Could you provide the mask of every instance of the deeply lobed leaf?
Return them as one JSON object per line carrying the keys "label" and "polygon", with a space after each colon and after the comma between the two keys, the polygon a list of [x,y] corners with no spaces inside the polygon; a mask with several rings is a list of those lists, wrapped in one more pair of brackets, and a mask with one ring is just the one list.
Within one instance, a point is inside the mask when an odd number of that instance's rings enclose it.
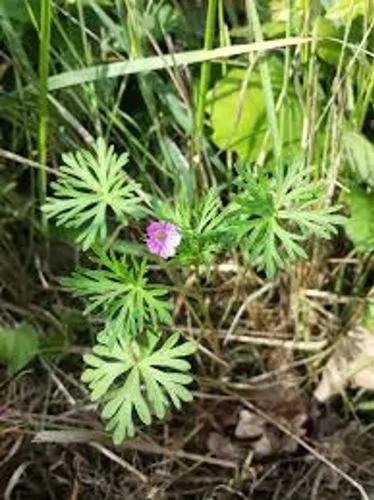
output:
{"label": "deeply lobed leaf", "polygon": [[323,186],[318,182],[309,181],[310,170],[306,168],[297,160],[286,167],[281,166],[275,170],[275,174],[260,173],[257,177],[248,169],[240,170],[239,183],[240,189],[238,195],[234,198],[231,209],[232,227],[238,239],[246,249],[250,260],[264,269],[269,277],[273,276],[278,269],[283,269],[290,262],[300,258],[306,258],[307,255],[302,245],[312,236],[328,238],[336,231],[336,226],[344,222],[344,218],[336,213],[340,207],[324,207],[321,203],[323,192]]}
{"label": "deeply lobed leaf", "polygon": [[175,334],[168,338],[160,348],[156,348],[160,336],[149,333],[149,346],[145,347],[127,339],[116,341],[113,347],[99,344],[94,348],[93,353],[85,356],[84,361],[88,366],[82,376],[82,380],[88,384],[93,400],[99,400],[103,405],[102,418],[107,421],[106,429],[113,433],[114,444],[120,444],[125,438],[135,436],[136,418],[145,425],[150,425],[153,415],[160,419],[164,417],[171,403],[179,409],[182,403],[192,401],[192,395],[186,387],[193,381],[192,377],[189,373],[191,366],[184,358],[195,351],[195,346],[190,342],[179,343],[179,334]]}
{"label": "deeply lobed leaf", "polygon": [[149,284],[146,277],[147,270],[146,261],[138,263],[133,259],[131,267],[119,260],[102,252],[98,252],[97,262],[101,265],[100,269],[93,270],[89,269],[81,269],[74,273],[71,277],[63,279],[62,283],[70,288],[76,296],[83,297],[87,303],[85,313],[97,312],[102,313],[106,321],[106,327],[100,335],[100,340],[108,342],[113,345],[115,339],[123,337],[133,338],[144,330],[145,324],[157,329],[160,323],[171,323],[171,304],[165,300],[168,291],[165,286]]}
{"label": "deeply lobed leaf", "polygon": [[86,250],[96,243],[104,241],[108,232],[107,223],[109,212],[113,213],[117,221],[122,224],[127,224],[129,219],[141,215],[142,211],[138,185],[127,177],[123,169],[128,162],[128,154],[117,155],[112,146],[107,146],[103,138],[99,138],[93,147],[93,151],[85,150],[63,155],[64,164],[60,169],[60,178],[52,184],[54,191],[54,196],[48,198],[43,210],[49,218],[56,218],[56,224],[80,230],[76,241],[82,244],[83,249]]}

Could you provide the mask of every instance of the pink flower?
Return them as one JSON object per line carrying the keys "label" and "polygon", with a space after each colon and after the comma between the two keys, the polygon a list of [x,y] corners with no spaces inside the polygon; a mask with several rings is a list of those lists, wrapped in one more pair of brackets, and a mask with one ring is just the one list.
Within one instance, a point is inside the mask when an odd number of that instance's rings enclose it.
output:
{"label": "pink flower", "polygon": [[164,259],[174,256],[181,241],[181,235],[177,226],[167,222],[161,221],[151,221],[147,228],[147,237],[146,242],[150,253],[158,255]]}

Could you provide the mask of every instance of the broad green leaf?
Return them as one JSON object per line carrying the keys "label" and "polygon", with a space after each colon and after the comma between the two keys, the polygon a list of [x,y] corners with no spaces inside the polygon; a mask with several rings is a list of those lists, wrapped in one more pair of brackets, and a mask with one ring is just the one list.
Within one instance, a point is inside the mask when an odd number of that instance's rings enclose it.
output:
{"label": "broad green leaf", "polygon": [[347,195],[344,198],[349,207],[351,216],[350,217],[345,224],[345,229],[348,236],[351,240],[358,251],[374,251],[374,193],[369,193],[362,189],[358,188],[353,190]]}
{"label": "broad green leaf", "polygon": [[361,134],[354,132],[346,132],[343,136],[343,146],[347,160],[352,171],[357,177],[359,182],[367,183],[369,186],[374,187],[374,145]]}
{"label": "broad green leaf", "polygon": [[324,17],[320,17],[315,21],[314,34],[321,40],[318,40],[316,48],[317,55],[324,61],[335,66],[339,63],[340,56],[343,44],[333,40],[329,40],[329,38],[341,40],[344,34],[332,21]]}
{"label": "broad green leaf", "polygon": [[61,330],[57,330],[44,335],[41,339],[41,351],[44,357],[47,359],[53,360],[63,352],[66,347],[70,344],[69,339],[68,332]]}
{"label": "broad green leaf", "polygon": [[35,356],[40,351],[39,339],[39,335],[32,325],[27,323],[23,323],[18,326],[13,328],[0,328],[0,361],[7,365],[9,374],[14,374],[26,366]]}
{"label": "broad green leaf", "polygon": [[[259,72],[256,68],[248,77],[246,69],[233,69],[223,78],[216,83],[210,94],[210,102],[207,110],[210,114],[210,121],[212,129],[212,140],[220,149],[235,151],[241,158],[255,161],[263,146],[268,126],[265,103],[265,96],[262,86]],[[302,127],[302,113],[295,94],[289,93],[285,98],[283,111],[284,115],[283,124],[283,146],[288,148],[299,143]],[[282,87],[283,75],[283,65],[275,59],[269,59],[269,67],[274,93],[277,98]],[[270,139],[265,146],[265,151],[269,150],[271,146]]]}

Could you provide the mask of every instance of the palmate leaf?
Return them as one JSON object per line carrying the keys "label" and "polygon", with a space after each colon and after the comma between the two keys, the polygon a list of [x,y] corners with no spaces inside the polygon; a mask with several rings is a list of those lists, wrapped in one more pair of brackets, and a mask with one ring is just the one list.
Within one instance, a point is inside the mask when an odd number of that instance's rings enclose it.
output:
{"label": "palmate leaf", "polygon": [[119,223],[124,224],[128,222],[129,217],[137,217],[142,213],[141,200],[138,194],[140,189],[138,185],[127,177],[123,169],[128,162],[128,157],[127,153],[117,156],[112,146],[108,147],[103,139],[99,138],[91,150],[81,150],[75,153],[66,154],[62,156],[64,164],[60,169],[60,177],[52,186],[54,190],[54,196],[48,198],[43,210],[49,218],[56,218],[56,224],[80,230],[77,240],[85,251],[95,243],[104,241],[107,235],[107,223],[108,211],[112,212]]}
{"label": "palmate leaf", "polygon": [[323,184],[309,181],[310,172],[297,160],[287,167],[279,167],[274,174],[260,173],[257,177],[249,170],[241,170],[239,181],[240,190],[231,206],[232,229],[237,233],[239,240],[247,250],[250,260],[264,269],[269,277],[273,276],[278,269],[283,269],[286,264],[299,258],[306,258],[306,253],[303,247],[305,241],[311,237],[329,238],[336,230],[336,225],[343,223],[345,219],[336,213],[340,208],[335,206],[324,208],[321,204],[321,196],[323,192]]}
{"label": "palmate leaf", "polygon": [[101,265],[100,269],[92,270],[83,268],[74,273],[71,277],[62,279],[62,283],[71,289],[76,296],[83,297],[88,302],[84,313],[101,312],[106,320],[106,326],[99,338],[113,344],[115,338],[119,336],[134,338],[138,332],[142,332],[146,324],[156,329],[160,323],[170,323],[171,319],[170,311],[172,306],[164,299],[168,292],[167,288],[161,285],[149,284],[146,276],[147,270],[146,260],[139,262],[132,260],[130,266],[119,260],[102,252],[98,252],[96,262]]}
{"label": "palmate leaf", "polygon": [[136,419],[146,425],[150,425],[154,414],[159,420],[164,417],[171,403],[179,409],[182,403],[191,401],[193,397],[185,386],[192,382],[192,377],[189,372],[191,367],[189,362],[183,358],[195,352],[195,347],[190,341],[178,345],[179,333],[172,334],[160,348],[156,348],[159,339],[159,335],[147,332],[148,344],[142,347],[138,344],[127,339],[118,339],[112,348],[105,345],[99,344],[93,348],[93,354],[84,355],[84,361],[88,366],[82,376],[82,380],[90,386],[91,398],[95,401],[99,400],[103,407],[102,416],[107,422],[106,429],[113,433],[113,440],[115,444],[120,444],[124,439],[135,435]]}

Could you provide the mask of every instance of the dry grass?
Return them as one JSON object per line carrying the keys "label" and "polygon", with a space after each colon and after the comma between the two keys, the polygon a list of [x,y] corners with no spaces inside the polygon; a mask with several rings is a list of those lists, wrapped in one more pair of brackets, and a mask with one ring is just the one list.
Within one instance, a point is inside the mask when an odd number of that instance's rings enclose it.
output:
{"label": "dry grass", "polygon": [[[215,268],[209,286],[202,283],[210,324],[209,328],[201,323],[193,301],[179,294],[175,298],[175,321],[182,333],[200,341],[201,349],[196,361],[197,379],[194,403],[166,421],[153,426],[149,432],[114,449],[102,429],[97,413],[79,379],[80,375],[78,354],[86,350],[84,345],[71,343],[59,359],[40,359],[17,376],[8,379],[3,371],[1,390],[1,487],[6,499],[145,499],[215,498],[292,499],[338,499],[369,498],[374,491],[374,476],[371,471],[374,448],[374,434],[364,423],[353,419],[349,409],[339,404],[318,405],[311,395],[331,348],[347,326],[340,321],[343,316],[351,318],[364,295],[359,296],[355,307],[346,299],[348,279],[357,276],[357,263],[351,255],[346,261],[339,255],[325,262],[324,269],[305,266],[295,270],[296,284],[283,276],[270,285],[264,285],[256,274],[242,272],[240,262],[228,261]],[[68,256],[66,247],[55,248],[49,268],[37,261],[26,274],[22,268],[22,256],[12,255],[12,265],[2,264],[2,285],[5,297],[11,293],[12,307],[6,299],[0,303],[3,321],[38,318],[51,333],[54,313],[47,304],[56,303],[63,307],[71,307],[70,300],[59,289],[55,276],[49,269],[58,269],[63,256]],[[17,293],[15,282],[7,279],[11,268],[15,275],[29,276],[29,287],[22,282],[28,293]],[[343,265],[347,268],[345,289],[334,293],[335,278]],[[258,436],[246,435],[248,413],[252,426],[260,427]],[[64,268],[69,267],[69,259],[65,259]]]}

